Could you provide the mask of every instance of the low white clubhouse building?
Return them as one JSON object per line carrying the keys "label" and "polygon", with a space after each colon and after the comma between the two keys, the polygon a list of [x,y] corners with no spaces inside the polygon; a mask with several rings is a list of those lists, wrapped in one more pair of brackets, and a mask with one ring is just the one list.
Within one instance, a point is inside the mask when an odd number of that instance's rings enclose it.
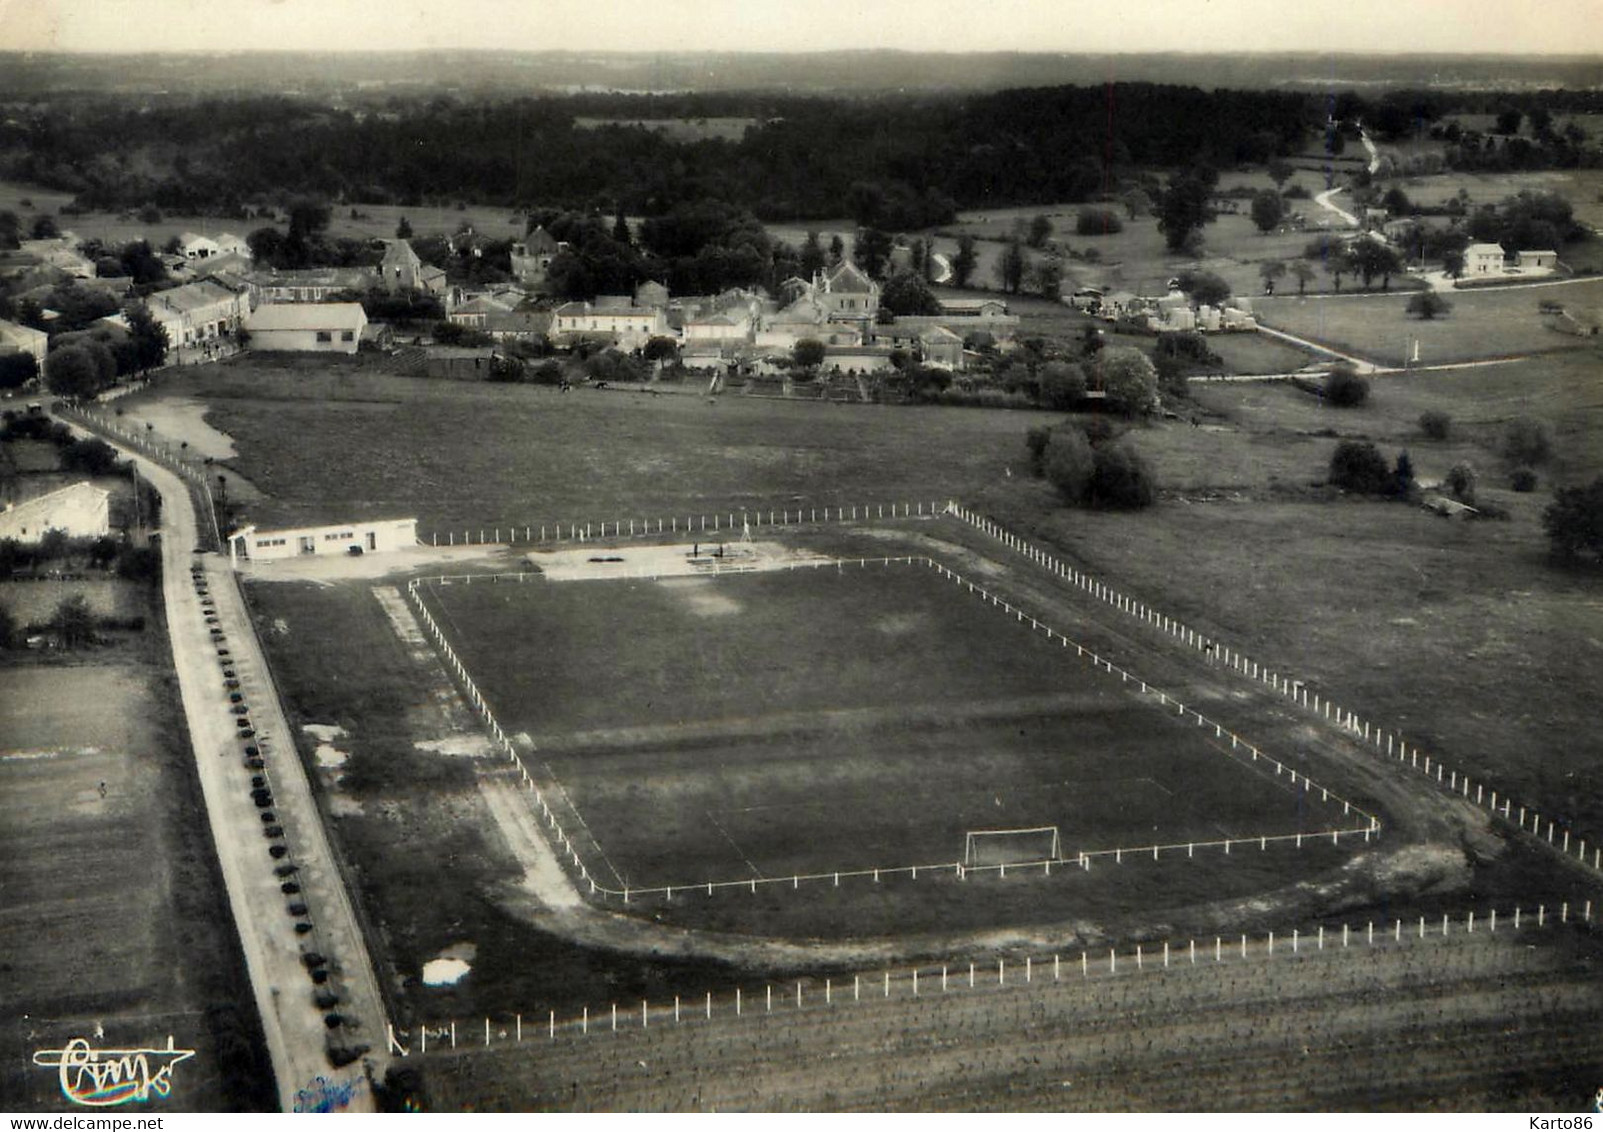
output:
{"label": "low white clubhouse building", "polygon": [[311,556],[332,556],[395,552],[416,545],[416,518],[344,523],[315,527],[262,530],[253,525],[242,527],[228,535],[230,564],[237,567],[242,562],[268,562]]}

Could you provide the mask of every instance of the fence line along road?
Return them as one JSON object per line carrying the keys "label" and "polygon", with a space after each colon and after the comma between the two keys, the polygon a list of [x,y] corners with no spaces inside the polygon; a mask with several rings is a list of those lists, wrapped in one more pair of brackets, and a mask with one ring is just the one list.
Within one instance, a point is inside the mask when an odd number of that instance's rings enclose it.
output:
{"label": "fence line along road", "polygon": [[803,1009],[826,1010],[899,998],[941,997],[964,992],[1028,992],[1036,987],[1138,977],[1177,968],[1212,968],[1224,972],[1333,951],[1361,954],[1375,948],[1466,945],[1471,937],[1545,930],[1558,927],[1590,932],[1594,924],[1591,899],[1575,903],[1480,910],[1305,927],[1259,933],[1243,932],[1177,941],[1161,940],[1009,958],[1000,957],[828,976],[811,975],[763,983],[753,994],[741,986],[651,1002],[645,999],[558,1017],[557,1011],[421,1024],[408,1028],[389,1026],[388,1053],[403,1058],[465,1048],[489,1050],[529,1044],[534,1050],[562,1039],[570,1041],[627,1030],[729,1020]]}
{"label": "fence line along road", "polygon": [[1544,818],[1541,813],[1447,765],[1395,731],[1380,726],[1310,690],[1307,684],[1263,665],[1110,586],[1018,536],[992,520],[953,501],[948,512],[1062,580],[1066,580],[1094,598],[1168,636],[1212,662],[1280,694],[1341,729],[1349,739],[1434,782],[1446,792],[1476,806],[1532,837],[1595,878],[1603,878],[1603,848],[1596,838],[1585,839],[1553,817]]}
{"label": "fence line along road", "polygon": [[[1072,868],[1088,871],[1095,863],[1194,858],[1198,849],[1223,852],[1289,847],[1299,849],[1326,841],[1340,847],[1343,837],[1368,842],[1382,832],[1379,819],[1206,716],[1095,653],[928,556],[887,557],[786,563],[785,571],[903,566],[924,566],[1005,615],[1056,642],[1133,692],[1156,697],[1156,706],[1213,731],[1219,753],[1246,767],[1262,761],[1287,788],[1321,804],[1341,804],[1343,816],[1359,820],[1309,831],[1078,850],[1058,857],[980,865],[951,861],[906,865],[868,866],[817,872],[633,887],[613,873],[614,885],[598,880],[585,859],[583,835],[577,845],[558,814],[566,808],[579,828],[586,828],[565,793],[531,772],[420,593],[420,585],[525,584],[542,576],[526,572],[435,575],[409,580],[404,592],[470,706],[477,711],[495,748],[514,764],[555,847],[591,896],[629,903],[640,899],[685,897],[780,886],[799,891],[802,884],[839,886],[842,880],[879,882],[891,878],[947,875],[963,881],[975,875],[1039,872],[1043,877]],[[589,846],[604,859],[592,837]]]}

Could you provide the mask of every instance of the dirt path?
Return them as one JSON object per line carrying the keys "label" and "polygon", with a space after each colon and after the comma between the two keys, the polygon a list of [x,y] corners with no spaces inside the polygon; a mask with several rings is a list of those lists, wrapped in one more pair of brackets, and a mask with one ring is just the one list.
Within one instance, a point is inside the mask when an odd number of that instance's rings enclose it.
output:
{"label": "dirt path", "polygon": [[[302,956],[313,948],[328,956],[345,1032],[371,1048],[368,1061],[379,1074],[387,1058],[384,1008],[368,954],[240,593],[224,559],[194,553],[197,520],[187,488],[174,473],[123,450],[162,495],[163,594],[174,663],[213,838],[256,999],[284,1111],[293,1110],[299,1091],[323,1080],[352,1087],[350,1110],[372,1109],[363,1063],[332,1068],[327,1052],[331,1031],[313,997],[316,989]],[[292,897],[282,892],[260,811],[250,795],[252,772],[244,766],[218,648],[226,648],[268,766],[273,811],[291,851],[301,892]],[[190,568],[199,563],[212,606],[203,607]],[[287,906],[297,900],[309,906],[310,917],[291,914]],[[224,640],[215,644],[207,613],[214,613]],[[309,919],[316,925],[312,934],[297,933],[296,922]]]}

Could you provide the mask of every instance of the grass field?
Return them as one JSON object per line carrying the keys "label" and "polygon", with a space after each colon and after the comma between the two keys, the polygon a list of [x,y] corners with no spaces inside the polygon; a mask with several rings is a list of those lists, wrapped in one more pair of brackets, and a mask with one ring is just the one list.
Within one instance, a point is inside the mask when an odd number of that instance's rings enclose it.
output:
{"label": "grass field", "polygon": [[[531,737],[537,761],[575,804],[605,863],[591,865],[605,884],[632,888],[962,861],[966,830],[1058,826],[1064,853],[1309,831],[1342,824],[1340,804],[1322,805],[1226,756],[1229,747],[1139,695],[919,564],[802,571],[656,582],[431,585],[430,600],[505,727]],[[1023,859],[1046,855],[1034,844]]]}
{"label": "grass field", "polygon": [[420,531],[671,515],[681,508],[709,510],[805,498],[814,505],[935,499],[971,484],[1005,476],[1023,430],[1048,414],[862,406],[584,390],[565,396],[541,387],[446,383],[370,373],[259,367],[248,361],[168,376],[160,391],[194,394],[210,403],[209,423],[234,437],[242,455],[228,464],[270,497],[250,506],[250,520],[267,525],[296,521],[335,521],[351,515],[418,516]]}
{"label": "grass field", "polygon": [[70,1110],[54,1073],[32,1065],[32,1054],[81,1036],[101,1046],[164,1046],[168,1036],[198,1055],[174,1068],[171,1095],[136,1107],[149,1112],[272,1107],[274,1096],[260,1034],[246,991],[242,964],[205,828],[189,822],[199,802],[184,744],[169,737],[176,711],[162,699],[150,669],[124,660],[68,666],[9,667],[0,681],[0,717],[6,724],[0,747],[0,885],[6,893],[7,916],[0,917],[0,1010],[7,1022],[0,1034],[0,1105],[12,1110]]}
{"label": "grass field", "polygon": [[1455,291],[1445,294],[1453,309],[1447,315],[1426,321],[1406,313],[1407,296],[1399,294],[1300,299],[1292,296],[1256,300],[1254,308],[1260,320],[1267,325],[1395,367],[1412,358],[1413,342],[1419,342],[1419,364],[1428,365],[1587,347],[1587,341],[1546,328],[1538,311],[1539,301],[1558,301],[1596,321],[1599,308],[1603,306],[1603,281],[1586,280],[1550,287]]}

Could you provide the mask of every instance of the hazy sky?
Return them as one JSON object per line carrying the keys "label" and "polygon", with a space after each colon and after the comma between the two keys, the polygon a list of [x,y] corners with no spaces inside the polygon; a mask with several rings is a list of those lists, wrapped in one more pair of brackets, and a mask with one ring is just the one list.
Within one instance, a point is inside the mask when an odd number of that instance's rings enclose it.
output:
{"label": "hazy sky", "polygon": [[669,50],[815,50],[848,47],[887,47],[911,50],[1132,51],[1408,51],[1603,54],[1603,0],[454,0],[0,0],[0,47],[72,51],[443,48]]}

